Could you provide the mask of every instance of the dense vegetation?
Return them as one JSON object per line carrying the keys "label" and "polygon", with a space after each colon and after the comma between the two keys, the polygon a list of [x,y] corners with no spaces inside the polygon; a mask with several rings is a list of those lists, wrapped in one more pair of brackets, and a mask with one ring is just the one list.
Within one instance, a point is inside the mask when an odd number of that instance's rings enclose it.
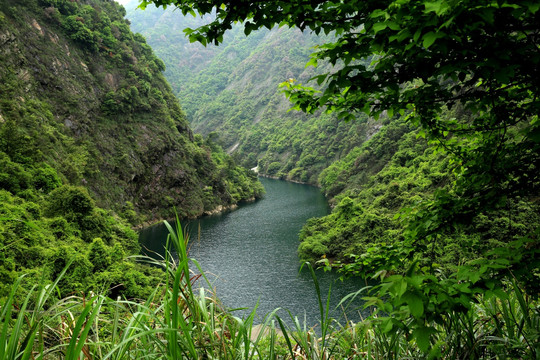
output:
{"label": "dense vegetation", "polygon": [[181,216],[195,216],[259,196],[263,190],[254,173],[239,167],[213,142],[191,132],[184,115],[162,74],[165,64],[155,56],[143,37],[131,32],[122,7],[113,1],[26,0],[5,2],[0,12],[0,247],[0,297],[6,296],[10,286],[20,273],[30,274],[24,280],[30,284],[40,277],[53,280],[69,261],[72,265],[60,284],[61,295],[99,289],[112,296],[119,294],[129,297],[146,296],[155,283],[154,270],[141,267],[124,259],[139,252],[138,238],[132,227],[173,215],[173,207],[177,205]]}
{"label": "dense vegetation", "polygon": [[[256,159],[266,173],[319,183],[336,207],[329,217],[311,220],[301,232],[300,256],[378,282],[350,296],[363,296],[374,315],[359,324],[338,325],[327,317],[328,308],[317,289],[321,314],[320,333],[305,329],[295,318],[291,329],[272,313],[265,320],[271,334],[252,337],[253,314],[244,319],[237,318],[204,292],[194,293],[193,283],[205,276],[191,276],[182,231],[172,231],[169,239],[180,259],[169,256],[160,265],[167,275],[158,286],[155,269],[136,267],[122,258],[137,250],[132,231],[115,213],[97,207],[83,184],[103,203],[123,197],[111,190],[101,173],[108,167],[89,161],[102,153],[89,124],[104,132],[103,122],[76,122],[70,117],[62,123],[78,136],[68,136],[53,125],[58,106],[23,97],[26,90],[19,81],[6,82],[11,95],[2,102],[2,215],[2,277],[12,282],[19,271],[44,274],[43,287],[29,289],[37,276],[20,278],[4,301],[0,315],[0,357],[28,359],[36,354],[74,358],[298,358],[315,359],[348,358],[538,358],[540,353],[539,262],[539,126],[538,115],[540,6],[534,2],[504,1],[446,2],[402,1],[280,1],[223,3],[219,1],[153,0],[142,3],[175,4],[185,15],[195,10],[216,21],[187,32],[191,39],[203,43],[229,41],[223,34],[241,20],[244,33],[281,24],[338,36],[325,39],[310,62],[323,64],[316,74],[318,92],[291,79],[282,85],[298,108],[316,116],[296,124],[237,146],[266,146],[276,153],[251,151],[247,164]],[[85,19],[83,2],[54,0],[37,3],[26,0],[25,12],[12,5],[0,14],[2,24],[27,18],[25,38],[50,35],[43,21],[70,37],[56,42],[80,44],[68,49],[78,61],[100,65],[100,59],[116,57],[114,50],[102,48],[105,27],[88,26],[93,18]],[[216,135],[191,137],[185,121],[166,88],[149,81],[151,91],[157,85],[167,106],[156,105],[168,121],[157,144],[172,144],[179,135],[188,148],[204,149],[221,173],[248,177],[216,146]],[[146,131],[150,116],[131,116],[145,111],[145,101],[137,101],[143,90],[130,84],[124,91],[95,91],[104,96],[96,116],[112,115],[128,124],[141,124]],[[201,73],[209,75],[202,84],[220,89],[204,99],[219,98],[214,116],[235,117],[225,106],[234,97],[211,64],[222,55],[213,52]],[[161,206],[148,198],[138,203],[121,202],[116,213],[137,222],[136,210]],[[72,156],[83,170],[65,171],[55,159],[49,140],[61,156]],[[88,292],[97,281],[106,295],[145,296],[145,303],[117,300]],[[21,68],[12,55],[25,46],[2,47],[2,61],[11,69]],[[293,39],[300,32],[283,28],[255,35]],[[194,214],[207,208],[205,201],[188,198],[185,214]],[[139,58],[136,52],[125,58],[138,78],[137,64],[150,64],[150,57]],[[198,189],[186,182],[159,190],[176,197],[183,187]],[[240,61],[233,68],[253,92],[252,76],[242,76]],[[86,294],[58,300],[52,292],[58,284],[62,293]],[[17,43],[17,33],[1,33],[0,42]],[[3,71],[12,78],[29,79],[24,67],[18,72]],[[247,111],[244,124],[258,117],[252,106],[243,104]],[[232,122],[219,131],[239,137]],[[163,174],[157,166],[146,179],[161,179]],[[136,177],[127,182],[127,197],[134,194],[129,184],[144,181]],[[326,147],[342,139],[333,157]],[[201,189],[212,199],[217,184]],[[49,85],[55,78],[29,84],[37,87]],[[291,139],[296,139],[300,151],[293,156]],[[38,134],[58,134],[41,143]],[[268,90],[275,107],[283,101]],[[111,193],[110,200],[100,197],[101,188]],[[69,8],[83,11],[70,20]],[[350,144],[344,134],[362,138]],[[371,125],[376,117],[385,125],[381,128]],[[116,166],[130,164],[130,153]],[[309,128],[308,139],[295,136]],[[263,38],[261,49],[272,55]],[[244,198],[245,193],[238,191],[232,200]],[[378,131],[354,128],[366,124]],[[300,146],[314,146],[305,154]],[[57,85],[51,92],[61,98]],[[101,6],[117,6],[105,0]],[[336,118],[359,121],[343,123]],[[121,176],[113,181],[125,185]],[[159,71],[164,66],[152,60]],[[145,186],[139,195],[149,195]],[[37,145],[21,146],[35,140]]]}
{"label": "dense vegetation", "polygon": [[[322,172],[318,181],[334,207],[332,214],[324,218],[310,220],[300,234],[299,256],[305,260],[316,261],[323,256],[346,263],[355,262],[359,255],[368,253],[385,246],[398,244],[404,241],[407,223],[404,219],[408,211],[415,211],[432,198],[436,192],[450,189],[456,178],[450,170],[449,159],[444,153],[430,147],[407,122],[398,119],[390,121],[369,141],[351,151],[343,160],[334,163]],[[428,250],[429,261],[447,270],[477,258],[489,250],[533,233],[540,222],[540,211],[538,204],[519,198],[511,201],[502,209],[489,213],[480,214],[458,231],[443,231],[439,242]],[[358,256],[348,257],[353,254]]]}
{"label": "dense vegetation", "polygon": [[[320,174],[320,181],[337,203],[333,214],[322,220],[313,220],[303,231],[302,255],[312,258],[323,257],[321,262],[330,267],[330,259],[324,257],[351,254],[353,262],[342,267],[347,273],[378,278],[382,283],[369,291],[368,303],[384,310],[379,320],[386,332],[395,334],[402,331],[416,341],[419,348],[432,356],[443,356],[436,340],[439,326],[450,326],[449,331],[456,331],[452,315],[472,316],[474,305],[485,298],[503,301],[515,290],[537,298],[539,269],[538,214],[537,191],[540,181],[537,170],[540,164],[539,149],[538,95],[540,7],[530,2],[512,1],[489,2],[393,1],[385,3],[365,1],[329,2],[280,1],[231,3],[164,0],[150,0],[142,4],[173,5],[184,13],[216,14],[215,20],[196,29],[184,30],[191,40],[203,43],[220,42],[233,23],[242,21],[246,35],[257,29],[286,25],[320,34],[337,34],[315,50],[309,63],[314,65],[330,63],[340,65],[312,78],[321,88],[306,87],[292,78],[281,85],[297,109],[310,113],[326,110],[347,121],[367,115],[374,118],[388,117],[392,123],[379,136]],[[410,131],[398,129],[402,120],[409,127]],[[414,137],[425,138],[427,143],[415,142]]]}
{"label": "dense vegetation", "polygon": [[223,42],[219,47],[190,43],[180,30],[186,27],[198,27],[212,20],[211,16],[196,18],[171,9],[164,10],[151,6],[143,10],[135,8],[136,1],[126,7],[133,29],[143,34],[168,67],[165,73],[180,101],[190,123],[195,130],[212,137],[227,150],[240,163],[249,169],[257,166],[260,173],[271,176],[315,184],[321,171],[333,162],[344,156],[355,146],[359,145],[377,131],[379,126],[365,117],[357,122],[345,124],[332,115],[320,112],[313,115],[307,115],[301,112],[289,112],[290,104],[277,86],[289,78],[305,81],[331,66],[305,67],[312,47],[322,44],[325,38],[295,29],[284,28],[258,31],[246,38],[242,24],[234,24],[230,32],[224,35]]}
{"label": "dense vegetation", "polygon": [[[0,317],[0,358],[11,359],[15,358],[28,359],[33,355],[48,358],[78,359],[82,357],[99,359],[156,358],[179,359],[310,359],[346,359],[457,358],[510,358],[533,359],[538,353],[538,323],[540,319],[534,303],[516,287],[515,292],[500,301],[481,299],[470,314],[450,313],[446,324],[433,323],[434,346],[428,358],[421,348],[426,345],[411,339],[405,330],[389,332],[387,325],[382,326],[375,316],[358,323],[340,325],[328,316],[328,304],[324,304],[324,296],[316,286],[321,320],[318,334],[312,329],[307,329],[293,314],[288,327],[285,321],[274,313],[267,314],[262,321],[257,318],[255,309],[242,319],[223,309],[217,298],[203,289],[196,291],[195,287],[205,280],[204,273],[194,277],[188,266],[187,239],[183,238],[180,226],[175,230],[167,224],[170,230],[169,243],[177,255],[168,254],[166,260],[153,262],[165,270],[164,286],[158,288],[143,302],[116,300],[100,295],[84,298],[73,296],[58,301],[53,299],[56,282],[49,286],[42,284],[29,292],[25,300],[18,302],[11,293],[2,306]],[[59,282],[65,275],[65,269],[59,275]],[[310,267],[316,285],[314,273]]]}

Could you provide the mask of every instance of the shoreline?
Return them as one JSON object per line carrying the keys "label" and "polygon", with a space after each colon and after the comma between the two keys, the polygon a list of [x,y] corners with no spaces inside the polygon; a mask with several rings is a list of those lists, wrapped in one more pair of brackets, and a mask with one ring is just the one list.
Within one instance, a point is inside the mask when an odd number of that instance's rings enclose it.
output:
{"label": "shoreline", "polygon": [[315,187],[320,189],[322,187],[321,186],[317,184],[313,184],[296,180],[284,178],[279,177],[261,173],[257,173],[258,176],[271,179],[277,180],[281,180],[289,182],[294,183]]}
{"label": "shoreline", "polygon": [[[242,200],[237,203],[225,205],[217,205],[214,209],[206,211],[196,216],[192,217],[183,217],[179,220],[193,220],[201,218],[208,216],[212,216],[221,214],[229,211],[233,211],[237,209],[241,204],[246,203],[250,203],[256,201],[257,199],[256,197],[252,197],[247,199]],[[163,221],[174,222],[176,218],[170,217],[172,218],[155,218],[151,220],[142,222],[142,223],[131,228],[137,232],[143,229],[157,225],[162,223]]]}
{"label": "shoreline", "polygon": [[[253,197],[246,199],[242,200],[237,203],[225,205],[217,205],[214,209],[205,211],[202,213],[194,217],[181,218],[181,220],[192,220],[202,218],[202,217],[218,215],[229,211],[233,211],[237,209],[241,204],[257,201],[258,198]],[[139,231],[145,228],[151,227],[161,223],[165,220],[170,222],[176,220],[173,218],[157,218],[149,221],[145,221],[137,226],[132,227],[132,230]],[[280,180],[303,185],[311,186],[320,189],[320,185],[312,184],[296,180],[282,178],[265,174],[259,172],[254,170],[255,168],[250,170],[257,172],[257,176],[276,180]]]}

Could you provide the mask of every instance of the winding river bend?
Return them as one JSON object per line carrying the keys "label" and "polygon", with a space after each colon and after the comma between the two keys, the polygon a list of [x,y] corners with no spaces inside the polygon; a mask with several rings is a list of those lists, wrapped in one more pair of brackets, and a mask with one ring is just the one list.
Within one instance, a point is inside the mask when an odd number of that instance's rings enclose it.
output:
{"label": "winding river bend", "polygon": [[[329,208],[324,196],[315,187],[278,180],[260,178],[267,192],[264,199],[240,206],[236,211],[202,218],[183,225],[188,227],[191,234],[190,256],[198,261],[205,273],[212,279],[219,298],[229,308],[245,308],[252,309],[259,302],[257,314],[263,316],[278,307],[288,310],[302,321],[306,320],[308,326],[314,326],[320,318],[314,283],[308,271],[304,270],[299,273],[300,265],[297,255],[298,234],[304,223],[311,217],[319,217],[328,214]],[[344,282],[338,280],[336,274],[316,271],[324,301],[331,285],[331,309],[335,308],[342,297],[361,288],[362,284],[358,281],[349,280]],[[163,224],[145,229],[140,232],[140,242],[143,247],[162,254],[167,232]],[[347,313],[348,318],[357,320],[359,316],[357,312]],[[284,318],[289,318],[287,312],[280,310],[279,315]],[[341,311],[335,310],[333,314],[336,318],[340,316]],[[200,225],[200,241],[197,235]]]}

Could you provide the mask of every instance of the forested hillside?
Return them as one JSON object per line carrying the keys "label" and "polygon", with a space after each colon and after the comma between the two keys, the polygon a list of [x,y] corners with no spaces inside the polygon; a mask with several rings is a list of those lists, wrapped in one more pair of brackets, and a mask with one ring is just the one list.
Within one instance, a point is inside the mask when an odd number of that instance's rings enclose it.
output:
{"label": "forested hillside", "polygon": [[[404,239],[405,223],[400,217],[401,209],[413,209],[429,200],[438,191],[447,190],[455,179],[448,159],[440,149],[433,150],[422,135],[399,115],[388,119],[384,112],[378,122],[360,112],[354,112],[354,120],[345,122],[321,110],[307,112],[287,111],[292,107],[277,85],[285,81],[289,84],[306,83],[312,77],[339,69],[340,61],[335,69],[324,61],[317,61],[317,67],[307,66],[310,54],[322,44],[334,39],[332,35],[316,34],[294,28],[260,29],[245,37],[242,23],[233,24],[231,30],[224,33],[223,41],[218,48],[212,44],[189,43],[182,31],[185,27],[196,28],[213,20],[214,16],[207,14],[201,17],[183,16],[181,12],[148,6],[144,11],[134,7],[139,3],[135,1],[128,6],[128,16],[132,21],[132,27],[147,36],[150,43],[163,58],[167,65],[166,75],[173,85],[194,127],[223,145],[247,167],[257,166],[263,174],[320,185],[335,209],[329,217],[310,221],[300,235],[299,255],[304,260],[316,261],[322,256],[346,262],[354,261],[350,254],[363,254],[368,250],[398,243]],[[506,213],[500,212],[489,217],[481,216],[462,233],[446,237],[431,255],[433,261],[449,266],[472,259],[491,247],[531,232],[539,221],[537,205],[518,200],[508,205]],[[470,117],[465,110],[444,112],[444,120]],[[357,66],[368,65],[366,59]]]}
{"label": "forested hillside", "polygon": [[[278,359],[539,359],[540,350],[540,119],[540,4],[534,1],[509,0],[311,1],[132,0],[129,15],[135,29],[146,34],[163,61],[156,57],[142,35],[132,35],[122,7],[110,0],[4,0],[0,13],[0,304],[0,358],[63,358]],[[227,311],[211,291],[194,287],[205,273],[194,275],[180,222],[175,228],[166,223],[173,250],[160,260],[146,260],[166,271],[134,263],[129,257],[140,251],[133,225],[170,214],[171,205],[177,205],[182,216],[193,216],[261,194],[254,173],[238,167],[220,146],[245,166],[257,166],[263,174],[320,185],[334,208],[329,216],[309,220],[300,233],[299,254],[312,277],[320,313],[319,324],[311,330],[292,313],[289,326],[275,310],[260,320],[266,328],[256,332],[257,306],[241,319],[236,310]],[[366,281],[337,306],[345,312],[350,300],[361,297],[370,313],[357,323],[348,318],[342,324],[330,316],[330,293],[324,298],[313,265]],[[162,74],[164,69],[186,110],[184,114]],[[185,26],[190,41],[206,44],[207,49],[181,38]],[[287,112],[289,99],[303,113]],[[269,277],[255,287],[282,281]],[[174,7],[174,11],[151,8],[151,4]],[[188,120],[205,135],[193,135]],[[147,12],[133,9],[140,2]]]}
{"label": "forested hillside", "polygon": [[332,115],[321,113],[309,115],[296,111],[289,111],[291,105],[279,89],[279,84],[290,79],[295,79],[304,82],[331,66],[321,66],[317,69],[306,65],[313,47],[321,44],[327,37],[287,28],[264,29],[245,36],[243,24],[236,24],[224,37],[223,43],[219,47],[209,44],[205,47],[198,43],[190,43],[182,30],[187,27],[195,28],[211,20],[211,16],[201,17],[184,16],[178,11],[158,9],[150,5],[144,10],[134,8],[139,2],[132,2],[127,7],[132,29],[144,35],[166,65],[165,75],[171,84],[181,103],[193,128],[220,143],[235,159],[248,168],[257,167],[262,174],[298,181],[316,184],[319,173],[325,168],[348,153],[353,147],[361,144],[381,127],[364,117],[350,123],[345,124]]}
{"label": "forested hillside", "polygon": [[[415,128],[402,119],[392,119],[372,139],[351,151],[341,160],[333,163],[320,174],[319,183],[335,210],[328,217],[312,219],[306,224],[300,234],[299,256],[305,261],[317,261],[323,257],[335,261],[361,264],[365,254],[372,254],[380,252],[387,247],[393,247],[404,241],[410,214],[419,210],[433,198],[436,193],[449,190],[456,181],[448,157],[441,149],[430,147]],[[445,231],[429,248],[429,261],[446,271],[453,270],[456,266],[476,259],[491,249],[505,246],[509,243],[533,233],[540,223],[540,208],[536,201],[519,198],[509,202],[504,209],[479,214],[476,218],[466,221],[467,225],[459,231]]]}
{"label": "forested hillside", "polygon": [[67,291],[84,290],[97,284],[123,283],[124,295],[135,296],[151,278],[145,276],[129,262],[123,262],[124,255],[138,254],[137,234],[130,228],[144,221],[156,221],[173,215],[175,205],[181,217],[192,217],[259,196],[263,190],[254,173],[239,167],[215,144],[192,133],[178,102],[161,72],[166,68],[142,37],[131,32],[123,7],[112,1],[27,0],[23,1],[7,0],[0,10],[0,235],[0,254],[1,287],[8,286],[19,272],[43,271],[45,278],[55,277],[68,261],[75,261],[63,288]]}

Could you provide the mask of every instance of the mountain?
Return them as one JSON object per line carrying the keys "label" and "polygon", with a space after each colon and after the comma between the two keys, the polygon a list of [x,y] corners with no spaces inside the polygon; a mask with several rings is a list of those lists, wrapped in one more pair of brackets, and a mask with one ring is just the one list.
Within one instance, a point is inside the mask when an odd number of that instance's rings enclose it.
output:
{"label": "mountain", "polygon": [[260,196],[263,190],[254,173],[238,166],[216,143],[193,134],[183,112],[162,73],[165,67],[142,36],[131,33],[123,6],[109,0],[5,0],[0,11],[0,195],[0,250],[0,275],[2,287],[8,285],[21,273],[41,274],[53,278],[72,260],[72,268],[61,288],[66,291],[85,291],[94,286],[118,285],[115,291],[133,297],[149,287],[152,270],[142,270],[123,257],[138,253],[137,234],[130,228],[144,221],[153,221],[172,216],[175,206],[180,216],[193,217]]}
{"label": "mountain", "polygon": [[[159,216],[165,215],[162,211],[176,205],[181,214],[195,216],[221,205],[231,204],[257,195],[250,186],[254,178],[225,160],[224,154],[212,153],[213,148],[193,134],[177,101],[161,73],[165,66],[153,53],[142,36],[131,34],[122,6],[109,1],[76,2],[39,0],[39,4],[28,0],[25,13],[22,5],[9,7],[4,13],[2,64],[2,117],[17,124],[18,129],[29,142],[24,148],[40,150],[31,157],[34,162],[46,161],[70,184],[84,185],[91,190],[100,205],[117,209],[127,201],[132,201],[136,209]],[[239,175],[228,184],[219,173],[228,170]]]}
{"label": "mountain", "polygon": [[256,31],[246,38],[241,24],[235,25],[224,38],[224,42],[218,48],[209,43],[206,47],[198,43],[190,44],[182,31],[186,27],[195,28],[208,22],[209,18],[195,18],[190,15],[184,16],[178,11],[148,6],[145,11],[135,8],[136,2],[127,7],[132,29],[143,34],[156,53],[166,64],[165,75],[179,99],[194,130],[214,139],[226,149],[241,164],[250,168],[257,166],[260,173],[290,180],[316,184],[319,173],[333,162],[345,156],[353,147],[361,144],[379,130],[380,125],[365,118],[345,124],[329,114],[321,113],[309,116],[297,111],[289,111],[291,105],[279,88],[279,84],[292,78],[304,83],[331,65],[322,65],[318,68],[305,66],[313,47],[322,43],[326,37],[288,28]]}
{"label": "mountain", "polygon": [[[168,67],[165,73],[184,108],[192,127],[223,145],[234,158],[249,168],[257,166],[261,174],[319,185],[335,209],[328,217],[309,220],[300,235],[299,255],[304,260],[318,261],[321,257],[350,263],[350,254],[374,253],[403,241],[408,216],[429,203],[435,193],[450,189],[454,178],[448,163],[448,159],[428,145],[415,128],[397,116],[389,119],[384,115],[379,122],[359,114],[355,121],[345,122],[328,113],[309,115],[289,110],[291,105],[279,90],[279,84],[292,79],[305,84],[312,78],[329,70],[330,64],[319,64],[317,68],[305,65],[309,60],[309,53],[333,35],[321,36],[285,27],[257,31],[245,38],[241,24],[233,25],[220,46],[191,44],[183,37],[182,28],[196,28],[211,19],[183,16],[179,11],[158,9],[150,6],[144,11],[135,9],[134,5],[127,10],[133,29],[142,33]],[[476,258],[486,250],[531,233],[539,221],[537,205],[525,199],[517,199],[510,202],[506,211],[482,214],[470,222],[461,233],[441,234],[431,252],[431,261],[449,267]],[[452,109],[443,114],[447,119],[470,116],[463,111]]]}

